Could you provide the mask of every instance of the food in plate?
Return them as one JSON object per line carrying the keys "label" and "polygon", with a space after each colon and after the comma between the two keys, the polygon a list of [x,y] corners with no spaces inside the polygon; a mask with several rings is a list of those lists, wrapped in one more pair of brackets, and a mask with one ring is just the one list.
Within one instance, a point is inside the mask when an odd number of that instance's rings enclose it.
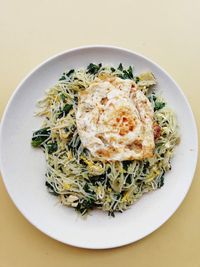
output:
{"label": "food in plate", "polygon": [[40,147],[44,152],[47,164],[46,179],[46,185],[50,193],[58,196],[64,205],[73,207],[83,215],[91,209],[96,208],[106,211],[113,216],[115,212],[122,212],[127,209],[145,193],[155,190],[163,186],[165,173],[171,169],[171,159],[176,145],[179,141],[178,128],[175,115],[164,100],[155,92],[156,79],[152,73],[148,72],[135,76],[132,67],[124,68],[121,62],[117,68],[90,63],[85,69],[70,70],[62,75],[57,84],[47,91],[44,99],[38,102],[40,111],[36,114],[43,117],[43,123],[41,128],[33,133],[32,142],[32,147]]}
{"label": "food in plate", "polygon": [[76,116],[77,127],[83,146],[87,148],[96,159],[111,161],[118,161],[139,159],[141,160],[153,156],[154,143],[153,126],[153,108],[150,102],[143,92],[137,89],[136,83],[132,80],[128,79],[124,80],[118,77],[110,77],[106,75],[103,79],[97,78],[92,82],[88,88],[79,93],[79,99]]}

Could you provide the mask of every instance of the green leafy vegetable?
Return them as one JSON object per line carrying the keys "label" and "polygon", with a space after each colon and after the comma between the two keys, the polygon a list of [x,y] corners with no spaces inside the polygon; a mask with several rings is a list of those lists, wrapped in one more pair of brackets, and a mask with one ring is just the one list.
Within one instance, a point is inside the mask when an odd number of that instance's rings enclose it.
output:
{"label": "green leafy vegetable", "polygon": [[71,104],[65,104],[65,105],[62,110],[61,109],[58,115],[58,118],[60,118],[67,115],[72,108],[74,106]]}
{"label": "green leafy vegetable", "polygon": [[115,214],[113,210],[109,210],[111,211],[108,211],[108,216],[110,216],[114,218],[115,216]]}
{"label": "green leafy vegetable", "polygon": [[84,187],[83,185],[83,190],[88,193],[90,193],[90,188],[88,184],[89,183],[85,183]]}
{"label": "green leafy vegetable", "polygon": [[48,153],[51,154],[54,152],[56,152],[58,148],[57,142],[52,142],[47,144]]}
{"label": "green leafy vegetable", "polygon": [[128,184],[131,184],[132,180],[132,175],[130,174],[129,173],[126,179],[126,183]]}
{"label": "green leafy vegetable", "polygon": [[68,76],[69,77],[74,73],[74,69],[71,69],[70,71],[66,73],[64,72],[59,80],[60,81],[66,80]]}
{"label": "green leafy vegetable", "polygon": [[70,77],[74,72],[74,69],[71,69],[67,74],[66,72],[66,76]]}
{"label": "green leafy vegetable", "polygon": [[123,66],[121,62],[118,67],[118,70],[123,71]]}
{"label": "green leafy vegetable", "polygon": [[157,100],[157,98],[154,93],[151,97],[150,102],[152,98],[153,99],[154,105],[154,111],[156,111],[162,109],[164,106],[165,108],[166,103],[161,101]]}
{"label": "green leafy vegetable", "polygon": [[87,73],[94,74],[94,75],[98,73],[102,66],[102,64],[101,63],[97,65],[92,63],[90,63],[87,68]]}
{"label": "green leafy vegetable", "polygon": [[31,143],[33,147],[38,147],[42,145],[40,144],[43,144],[50,136],[50,134],[51,132],[49,127],[46,127],[34,132],[33,134],[32,141]]}
{"label": "green leafy vegetable", "polygon": [[63,74],[59,80],[59,81],[66,80],[66,77],[64,72]]}
{"label": "green leafy vegetable", "polygon": [[155,102],[154,111],[162,109],[165,105],[165,103],[163,102],[156,102],[158,101]]}
{"label": "green leafy vegetable", "polygon": [[57,192],[56,193],[54,188],[47,180],[45,183],[46,187],[47,186],[49,193],[51,193],[53,195],[58,196],[59,194]]}
{"label": "green leafy vegetable", "polygon": [[105,172],[104,174],[90,177],[90,180],[93,185],[97,185],[99,182],[103,184],[105,182],[106,178]]}
{"label": "green leafy vegetable", "polygon": [[154,93],[152,96],[154,102],[156,102],[157,98]]}
{"label": "green leafy vegetable", "polygon": [[150,162],[146,161],[143,166],[143,173],[146,174],[147,170],[149,167],[149,163]]}
{"label": "green leafy vegetable", "polygon": [[163,172],[162,176],[161,176],[159,181],[158,184],[158,188],[161,188],[164,184],[164,176],[165,172]]}
{"label": "green leafy vegetable", "polygon": [[133,69],[130,65],[128,68],[129,69],[124,69],[122,64],[120,63],[118,67],[118,71],[119,69],[122,73],[117,76],[120,77],[122,79],[132,79],[134,78],[133,73]]}
{"label": "green leafy vegetable", "polygon": [[65,101],[67,97],[62,93],[61,95],[60,93],[60,97],[63,102]]}
{"label": "green leafy vegetable", "polygon": [[137,84],[140,80],[138,76],[137,75],[134,79]]}
{"label": "green leafy vegetable", "polygon": [[130,79],[133,79],[133,69],[130,65],[127,71],[127,73]]}
{"label": "green leafy vegetable", "polygon": [[65,113],[65,117],[67,115],[73,106],[72,104],[66,104],[63,109],[63,112]]}
{"label": "green leafy vegetable", "polygon": [[127,160],[122,162],[123,164],[123,168],[126,172],[128,169],[128,168],[132,162],[133,161]]}
{"label": "green leafy vegetable", "polygon": [[89,211],[87,210],[89,210],[95,207],[95,200],[91,198],[87,198],[89,199],[85,199],[78,203],[77,208],[76,206],[76,210],[82,214],[83,215]]}

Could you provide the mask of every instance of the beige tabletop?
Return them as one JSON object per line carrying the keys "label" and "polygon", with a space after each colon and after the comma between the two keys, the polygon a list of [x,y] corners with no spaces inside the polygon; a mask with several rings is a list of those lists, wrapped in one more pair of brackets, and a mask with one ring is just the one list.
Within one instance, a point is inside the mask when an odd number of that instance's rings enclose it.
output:
{"label": "beige tabletop", "polygon": [[[143,54],[157,62],[172,75],[182,88],[191,105],[198,125],[200,116],[200,90],[199,83],[200,71],[199,67],[200,57],[200,0],[194,0],[145,0],[83,0],[51,0],[17,0],[0,0],[0,115],[2,115],[7,102],[12,93],[22,78],[37,65],[50,56],[67,49],[88,44],[109,44],[127,48]],[[97,266],[131,266],[150,267],[163,266],[200,267],[200,181],[198,177],[200,173],[199,164],[190,191],[181,206],[171,218],[160,228],[152,234],[137,242],[121,248],[97,251],[80,249],[65,245],[54,240],[45,235],[32,226],[21,214],[16,208],[9,197],[1,180],[0,179],[0,267],[47,266],[80,266],[84,267]]]}

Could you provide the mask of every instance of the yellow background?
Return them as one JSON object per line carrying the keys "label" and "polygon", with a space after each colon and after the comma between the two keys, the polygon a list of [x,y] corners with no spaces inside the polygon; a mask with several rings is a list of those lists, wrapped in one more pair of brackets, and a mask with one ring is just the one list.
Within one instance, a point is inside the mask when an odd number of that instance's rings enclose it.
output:
{"label": "yellow background", "polygon": [[[82,0],[16,0],[0,1],[0,116],[3,111],[10,96],[22,78],[38,64],[50,56],[67,49],[88,44],[108,44],[120,46],[139,52],[154,60],[170,73],[181,86],[191,105],[198,125],[200,116],[200,90],[199,83],[200,71],[199,67],[200,57],[200,0],[137,0]],[[117,249],[97,251],[79,249],[62,244],[44,235],[27,222],[11,201],[0,179],[0,267],[46,266],[50,267],[61,266],[112,266],[131,266],[150,267],[163,266],[200,267],[200,182],[198,178],[200,170],[198,166],[191,188],[186,198],[181,206],[168,222],[151,235],[133,244]]]}

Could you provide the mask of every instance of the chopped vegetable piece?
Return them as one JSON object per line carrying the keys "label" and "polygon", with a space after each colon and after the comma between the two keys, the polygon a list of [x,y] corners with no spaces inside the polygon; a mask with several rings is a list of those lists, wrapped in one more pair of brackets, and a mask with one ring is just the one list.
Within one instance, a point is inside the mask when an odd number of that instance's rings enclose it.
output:
{"label": "chopped vegetable piece", "polygon": [[49,127],[46,127],[34,132],[33,134],[32,141],[31,143],[33,147],[38,147],[42,145],[50,136],[50,134],[51,132]]}
{"label": "chopped vegetable piece", "polygon": [[102,66],[102,64],[101,63],[97,65],[96,65],[92,63],[90,63],[87,68],[87,73],[93,74],[97,74],[101,68]]}

